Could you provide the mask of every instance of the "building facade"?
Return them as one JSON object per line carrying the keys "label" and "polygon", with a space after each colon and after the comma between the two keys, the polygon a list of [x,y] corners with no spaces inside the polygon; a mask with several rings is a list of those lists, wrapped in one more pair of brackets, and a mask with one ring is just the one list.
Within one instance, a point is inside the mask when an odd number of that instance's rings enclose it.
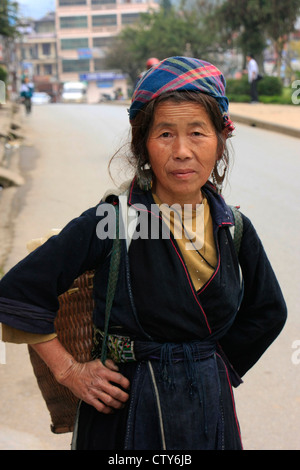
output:
{"label": "building facade", "polygon": [[127,87],[126,78],[119,71],[105,70],[105,56],[114,36],[120,33],[121,29],[138,21],[140,14],[159,7],[155,0],[56,0],[56,24],[58,67],[58,76],[61,83],[69,81],[86,81],[88,85],[88,102],[98,102],[104,94],[113,97],[117,90],[121,96],[127,97]]}
{"label": "building facade", "polygon": [[19,73],[20,78],[26,76],[33,81],[37,91],[47,91],[51,96],[55,102],[59,93],[58,67],[57,62],[57,47],[55,27],[55,13],[53,12],[48,14],[39,20],[32,22],[23,30],[22,38],[17,45],[20,68]]}

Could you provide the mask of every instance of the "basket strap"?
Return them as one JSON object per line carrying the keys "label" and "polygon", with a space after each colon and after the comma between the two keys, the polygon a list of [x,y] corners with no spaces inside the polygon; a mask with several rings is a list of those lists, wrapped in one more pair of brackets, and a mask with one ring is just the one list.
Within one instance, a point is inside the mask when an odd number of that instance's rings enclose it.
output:
{"label": "basket strap", "polygon": [[243,231],[243,221],[242,216],[238,209],[234,206],[230,206],[230,208],[233,214],[235,222],[235,226],[232,228],[234,229],[232,235],[233,241],[237,255],[239,254],[240,247],[242,239]]}
{"label": "basket strap", "polygon": [[110,264],[110,268],[109,272],[107,292],[106,299],[105,320],[104,331],[104,336],[102,344],[101,358],[101,362],[104,363],[106,359],[107,355],[107,344],[108,330],[110,315],[115,293],[119,272],[120,259],[121,251],[121,241],[119,235],[119,209],[118,205],[115,206],[116,218],[116,231],[115,238],[113,242]]}
{"label": "basket strap", "polygon": [[[243,221],[242,216],[240,212],[237,207],[233,206],[230,206],[232,212],[234,217],[235,225],[229,228],[233,230],[230,230],[232,237],[235,249],[237,256],[239,256],[239,254],[243,233]],[[240,263],[239,265],[240,283],[241,290],[243,287],[243,275]]]}

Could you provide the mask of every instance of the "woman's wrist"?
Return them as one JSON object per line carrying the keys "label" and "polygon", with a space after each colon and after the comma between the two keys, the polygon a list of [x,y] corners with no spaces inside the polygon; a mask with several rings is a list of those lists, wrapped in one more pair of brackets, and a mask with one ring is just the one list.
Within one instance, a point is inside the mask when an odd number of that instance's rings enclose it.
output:
{"label": "woman's wrist", "polygon": [[69,372],[74,366],[77,363],[73,356],[67,351],[57,338],[52,339],[52,340],[32,345],[32,347],[46,364],[49,368],[58,382],[62,383],[69,374]]}

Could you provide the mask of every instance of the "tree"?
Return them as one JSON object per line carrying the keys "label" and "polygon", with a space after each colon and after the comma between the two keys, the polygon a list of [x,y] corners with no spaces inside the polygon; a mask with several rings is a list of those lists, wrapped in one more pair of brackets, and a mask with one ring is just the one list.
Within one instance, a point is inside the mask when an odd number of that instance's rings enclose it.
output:
{"label": "tree", "polygon": [[269,0],[269,9],[266,20],[266,33],[273,42],[276,53],[276,63],[277,75],[280,76],[282,60],[282,54],[288,39],[288,35],[294,31],[297,18],[300,14],[300,0],[289,0],[287,3],[286,0]]}
{"label": "tree", "polygon": [[296,20],[300,12],[300,0],[260,0],[227,0],[218,8],[216,16],[221,27],[224,39],[230,44],[235,40],[245,56],[251,51],[256,56],[262,67],[263,59],[263,52],[266,46],[267,39],[271,39],[277,52],[278,62],[277,70],[280,70],[282,51],[288,34],[293,31]]}
{"label": "tree", "polygon": [[0,35],[4,36],[8,38],[12,38],[18,35],[17,27],[19,22],[18,15],[18,3],[10,0],[1,0],[0,7]]}
{"label": "tree", "polygon": [[[109,67],[121,69],[129,75],[133,84],[140,72],[144,69],[147,58],[152,57],[156,57],[159,59],[177,55],[187,55],[209,59],[209,54],[216,50],[214,31],[206,24],[203,4],[201,8],[195,6],[189,9],[186,8],[184,3],[177,9],[171,6],[169,0],[164,0],[163,4],[160,10],[142,14],[138,23],[126,28],[116,37],[113,45],[110,49],[107,56],[106,65]],[[198,3],[209,4],[208,0],[200,2]]]}
{"label": "tree", "polygon": [[217,9],[216,16],[223,36],[223,40],[231,47],[235,44],[242,52],[245,58],[247,54],[252,53],[256,56],[259,62],[263,63],[262,56],[263,52],[266,46],[265,29],[266,18],[268,10],[267,4],[270,0],[227,0]]}

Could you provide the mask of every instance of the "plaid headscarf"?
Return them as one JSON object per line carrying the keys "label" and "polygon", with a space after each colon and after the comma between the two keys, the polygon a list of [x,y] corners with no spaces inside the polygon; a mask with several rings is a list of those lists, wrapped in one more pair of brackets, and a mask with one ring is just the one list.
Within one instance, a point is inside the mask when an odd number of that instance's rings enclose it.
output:
{"label": "plaid headscarf", "polygon": [[154,99],[161,94],[178,90],[185,90],[196,91],[207,94],[215,98],[224,119],[225,126],[230,133],[234,130],[234,126],[228,115],[228,100],[225,94],[225,79],[221,72],[213,65],[205,61],[194,58],[184,57],[172,57],[163,60],[146,72],[137,84],[132,98],[132,102],[129,111],[129,118],[131,122],[145,104]]}

